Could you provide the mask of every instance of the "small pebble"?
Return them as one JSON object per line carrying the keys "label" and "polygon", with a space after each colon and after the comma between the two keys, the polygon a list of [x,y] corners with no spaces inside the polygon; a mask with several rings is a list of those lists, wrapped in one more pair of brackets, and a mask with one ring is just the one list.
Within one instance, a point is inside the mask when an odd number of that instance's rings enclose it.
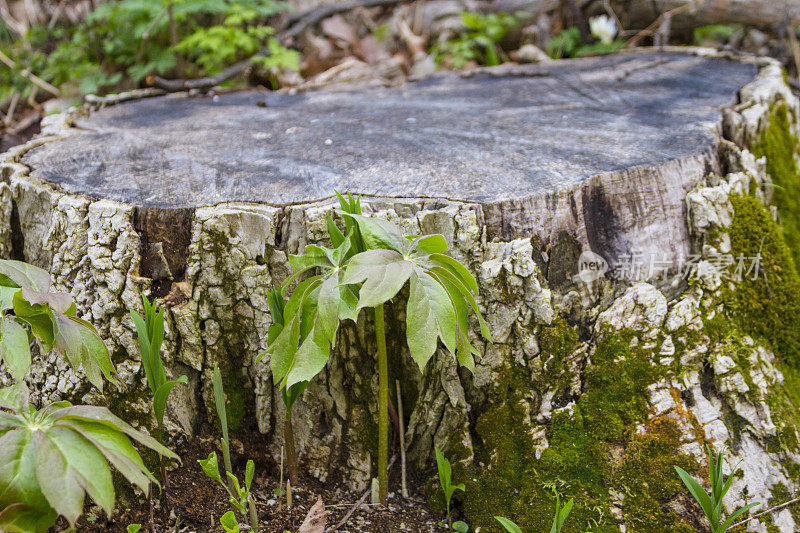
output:
{"label": "small pebble", "polygon": [[324,144],[329,146],[333,144],[333,143],[332,139],[328,138],[326,140],[325,138]]}

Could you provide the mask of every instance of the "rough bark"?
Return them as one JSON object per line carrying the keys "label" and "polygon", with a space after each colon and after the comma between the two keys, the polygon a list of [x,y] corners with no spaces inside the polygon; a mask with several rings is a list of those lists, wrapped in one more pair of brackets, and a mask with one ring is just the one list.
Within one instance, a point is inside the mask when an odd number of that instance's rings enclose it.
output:
{"label": "rough bark", "polygon": [[[770,447],[776,435],[797,431],[793,419],[770,412],[769,399],[780,393],[784,377],[773,354],[760,339],[749,339],[747,376],[705,332],[704,324],[720,284],[618,283],[602,279],[586,284],[574,279],[576,252],[592,250],[612,260],[635,250],[669,259],[698,249],[710,259],[714,251],[702,245],[712,233],[722,240],[731,218],[730,195],[753,182],[767,203],[765,165],[746,150],[764,129],[772,104],[786,102],[798,117],[800,105],[783,80],[780,67],[768,60],[746,63],[692,55],[636,53],[531,69],[490,71],[463,79],[448,74],[395,90],[357,88],[346,92],[271,96],[260,122],[252,117],[266,97],[241,94],[210,100],[153,99],[80,114],[48,117],[41,137],[4,155],[0,188],[0,253],[49,268],[59,287],[72,293],[83,316],[95,323],[116,357],[123,387],[100,398],[56,356],[39,356],[29,382],[40,398],[106,402],[147,423],[146,389],[127,307],[138,307],[140,290],[155,290],[168,306],[167,366],[173,374],[188,374],[190,387],[178,388],[168,407],[168,429],[190,432],[212,404],[210,384],[213,364],[221,365],[232,406],[230,420],[244,430],[253,419],[277,458],[282,441],[283,408],[266,360],[255,365],[254,358],[265,346],[269,322],[266,288],[287,276],[287,255],[326,238],[325,220],[335,209],[325,197],[331,185],[366,193],[365,211],[400,222],[409,233],[441,233],[479,281],[481,305],[496,342],[487,345],[473,332],[480,354],[474,376],[454,366],[451,356],[439,352],[421,375],[408,355],[400,326],[402,301],[386,310],[391,380],[399,378],[408,412],[409,462],[414,468],[430,470],[433,444],[453,460],[458,475],[490,473],[498,458],[480,422],[509,393],[525,415],[523,423],[534,462],[551,446],[553,418],[569,416],[587,392],[584,381],[603,338],[629,329],[663,372],[642,397],[649,412],[642,425],[665,418],[680,428],[680,454],[701,458],[706,438],[734,442],[729,458],[746,458],[743,477],[734,480],[733,497],[769,501],[779,483],[793,491],[799,484],[791,475],[799,450]],[[323,481],[342,480],[362,490],[374,474],[375,334],[363,318],[342,328],[332,360],[293,408],[300,468]],[[545,339],[563,320],[567,316],[583,340],[558,356]],[[610,485],[607,521],[625,525],[625,495]],[[183,180],[204,175],[216,160],[216,174],[191,191]],[[782,532],[794,530],[792,515],[783,512],[775,523]],[[510,388],[506,379],[511,369],[526,376],[522,387]],[[686,501],[671,499],[665,506],[682,520]],[[252,184],[268,187],[249,197],[236,195]],[[416,142],[410,143],[407,118],[416,118]],[[217,148],[194,152],[185,160],[190,147],[210,142]],[[730,412],[747,421],[746,429],[731,426]],[[248,138],[231,136],[245,122]],[[306,197],[285,199],[292,192],[305,191]],[[254,165],[242,176],[236,164]],[[563,370],[552,370],[556,359],[563,360]]]}

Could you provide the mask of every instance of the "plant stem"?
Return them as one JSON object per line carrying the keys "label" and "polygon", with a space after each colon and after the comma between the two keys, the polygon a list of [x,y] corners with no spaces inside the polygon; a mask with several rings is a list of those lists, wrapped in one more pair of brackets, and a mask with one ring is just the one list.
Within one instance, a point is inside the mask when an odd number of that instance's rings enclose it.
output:
{"label": "plant stem", "polygon": [[257,512],[255,504],[255,501],[252,494],[248,496],[249,516],[250,527],[258,531],[259,527]]}
{"label": "plant stem", "polygon": [[286,412],[286,416],[284,422],[284,435],[286,451],[287,464],[289,476],[293,486],[298,486],[297,457],[296,458],[295,441],[293,431],[292,418],[291,420],[292,412],[290,408]]}
{"label": "plant stem", "polygon": [[229,443],[227,437],[227,426],[224,432],[225,437],[221,439],[222,448],[224,464],[226,472],[226,477],[225,482],[229,489],[229,491],[232,495],[236,495],[237,493],[234,483],[231,479],[227,474],[229,473],[233,474],[230,453]]}
{"label": "plant stem", "polygon": [[383,305],[375,306],[375,326],[376,334],[379,383],[378,406],[378,465],[379,499],[382,506],[386,506],[388,498],[388,474],[387,470],[388,454],[388,367],[386,348],[384,314]]}

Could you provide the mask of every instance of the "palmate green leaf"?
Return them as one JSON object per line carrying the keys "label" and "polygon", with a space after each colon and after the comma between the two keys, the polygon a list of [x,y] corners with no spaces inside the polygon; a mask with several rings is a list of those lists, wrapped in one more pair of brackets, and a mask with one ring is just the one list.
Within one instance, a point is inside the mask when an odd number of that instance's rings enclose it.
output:
{"label": "palmate green leaf", "polygon": [[148,435],[138,431],[118,417],[114,415],[105,407],[82,405],[63,407],[53,412],[51,416],[60,422],[62,420],[79,420],[99,423],[123,433],[130,438],[151,449],[162,456],[179,461],[181,459],[173,452]]}
{"label": "palmate green leaf", "polygon": [[459,291],[449,279],[436,269],[432,269],[428,272],[446,289],[456,315],[456,338],[457,346],[455,354],[459,363],[473,372],[475,367],[473,354],[478,352],[476,348],[472,345],[469,339],[469,330],[468,317],[469,307]]}
{"label": "palmate green leaf", "polygon": [[42,431],[37,431],[34,436],[36,447],[36,473],[41,491],[58,514],[62,515],[73,525],[81,514],[84,500],[84,490],[80,487],[81,479],[78,475],[70,466],[62,454],[49,438]]}
{"label": "palmate green leaf", "polygon": [[402,254],[406,249],[408,244],[404,238],[399,227],[388,221],[379,218],[367,217],[363,215],[339,211],[341,215],[354,219],[358,224],[361,236],[368,249],[375,250],[379,249],[392,250]]}
{"label": "palmate green leaf", "polygon": [[[41,491],[36,475],[35,446],[32,433],[24,430],[15,430],[6,433],[0,437],[0,509],[15,504],[22,504],[44,515],[51,515],[54,522],[56,514]],[[17,516],[23,510],[16,510],[13,515]]]}
{"label": "palmate green leaf", "polygon": [[81,420],[68,419],[56,421],[56,425],[70,428],[77,432],[93,444],[103,455],[128,481],[141,489],[144,493],[148,492],[150,483],[158,484],[157,480],[146,468],[140,456],[127,436],[123,433],[100,423]]}
{"label": "palmate green leaf", "polygon": [[360,288],[357,309],[372,307],[383,304],[395,296],[405,284],[411,275],[414,265],[411,261],[405,260],[401,254],[394,250],[374,249],[356,255],[350,261],[341,282],[343,284],[354,284],[363,283]]}
{"label": "palmate green leaf", "polygon": [[18,381],[22,380],[30,367],[31,363],[31,355],[28,334],[26,330],[13,319],[4,317],[0,321],[0,358],[5,364],[14,379]]}
{"label": "palmate green leaf", "polygon": [[[48,477],[48,465],[61,462],[54,455],[60,455],[68,469],[68,476],[64,477],[77,484],[77,488],[68,487],[68,492],[85,491],[110,517],[114,507],[115,493],[109,465],[100,451],[81,435],[70,428],[54,425],[51,429],[36,431],[37,447],[37,477],[45,495],[53,507],[58,511],[57,505],[53,500],[58,498],[58,488],[62,483],[55,483],[53,487],[44,478]],[[74,517],[62,512],[73,524],[83,510],[79,508]],[[48,492],[54,490],[53,494]]]}
{"label": "palmate green leaf", "polygon": [[458,298],[455,293],[452,294],[453,300],[459,300],[467,302],[470,306],[478,319],[482,335],[487,341],[492,342],[491,332],[479,309],[477,302],[471,291],[465,286],[460,277],[458,277],[450,270],[440,266],[434,266],[428,270],[442,281],[447,281],[449,287],[456,289],[461,298]]}
{"label": "palmate green leaf", "polygon": [[506,518],[500,516],[496,516],[495,519],[505,528],[507,532],[512,533],[523,533],[522,529],[513,522]]}
{"label": "palmate green leaf", "polygon": [[91,324],[74,316],[55,314],[55,339],[53,345],[54,350],[66,356],[71,365],[75,368],[83,367],[89,381],[101,391],[103,387],[103,376],[112,383],[117,384],[114,374],[115,370],[106,347]]}
{"label": "palmate green leaf", "polygon": [[38,509],[21,503],[16,503],[8,506],[0,512],[0,530],[9,533],[46,533],[49,529],[50,525],[54,523],[57,517],[55,511],[51,509],[47,510]]}
{"label": "palmate green leaf", "polygon": [[[11,283],[22,286],[22,290],[15,292],[12,301],[16,322],[30,326],[33,335],[39,339],[45,352],[53,349],[66,357],[74,368],[83,367],[91,383],[102,390],[103,375],[114,384],[114,368],[107,350],[92,325],[76,316],[76,308],[68,294],[50,292],[51,282],[49,274],[42,270],[22,262],[0,260],[0,281],[7,286]],[[18,331],[15,339],[20,340]]]}
{"label": "palmate green leaf", "polygon": [[452,353],[456,353],[456,332],[457,328],[456,313],[447,290],[433,277],[417,267],[410,276],[410,287],[406,317],[407,340],[411,356],[422,371],[427,363],[434,353],[440,338],[448,350]]}
{"label": "palmate green leaf", "polygon": [[323,369],[329,358],[330,354],[330,341],[328,336],[324,333],[319,325],[319,319],[316,319],[314,328],[305,338],[296,353],[290,369],[285,378],[285,387],[293,387],[300,383],[310,381],[314,377]]}

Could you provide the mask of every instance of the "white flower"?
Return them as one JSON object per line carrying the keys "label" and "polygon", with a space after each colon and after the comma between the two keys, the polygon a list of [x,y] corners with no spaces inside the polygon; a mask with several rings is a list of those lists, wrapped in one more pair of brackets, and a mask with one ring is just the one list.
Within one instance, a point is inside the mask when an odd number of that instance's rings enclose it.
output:
{"label": "white flower", "polygon": [[589,19],[589,23],[591,34],[605,44],[608,44],[612,42],[617,34],[617,27],[615,21],[606,15],[599,15]]}

